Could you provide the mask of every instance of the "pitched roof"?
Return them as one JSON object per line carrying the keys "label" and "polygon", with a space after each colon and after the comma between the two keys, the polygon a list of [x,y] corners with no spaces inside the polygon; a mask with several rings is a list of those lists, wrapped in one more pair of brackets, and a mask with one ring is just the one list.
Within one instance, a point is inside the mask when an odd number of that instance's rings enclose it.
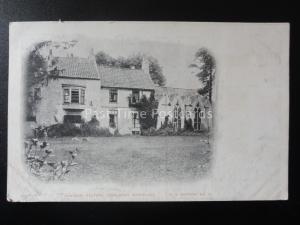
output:
{"label": "pitched roof", "polygon": [[61,71],[58,76],[65,77],[75,78],[88,79],[100,79],[99,73],[98,73],[96,64],[94,60],[88,58],[70,57],[57,57],[57,63],[53,66],[57,67],[57,69]]}
{"label": "pitched roof", "polygon": [[112,67],[98,66],[98,70],[101,77],[101,85],[104,87],[111,87],[126,88],[130,88],[145,89],[149,90],[154,89],[154,85],[149,75],[147,74],[142,70],[138,69],[134,69],[116,68]]}

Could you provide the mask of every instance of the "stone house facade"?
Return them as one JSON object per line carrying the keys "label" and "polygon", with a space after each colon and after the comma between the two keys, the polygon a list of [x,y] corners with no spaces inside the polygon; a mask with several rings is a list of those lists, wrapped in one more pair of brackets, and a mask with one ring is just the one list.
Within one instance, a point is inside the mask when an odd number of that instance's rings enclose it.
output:
{"label": "stone house facade", "polygon": [[[149,74],[149,64],[145,59],[142,64],[142,69],[137,69],[133,68],[129,69],[106,67],[97,65],[94,57],[81,58],[70,56],[72,57],[56,57],[57,62],[55,65],[60,72],[58,78],[49,80],[48,85],[33,87],[34,96],[38,96],[37,105],[34,114],[37,125],[41,125],[48,126],[53,124],[66,122],[77,123],[84,121],[89,121],[92,117],[96,117],[99,121],[101,127],[109,128],[113,133],[116,129],[121,134],[136,134],[140,133],[139,118],[136,105],[144,94],[148,98],[153,92],[159,103],[157,112],[159,115],[157,121],[157,128],[162,127],[166,120],[173,124],[176,129],[184,128],[186,122],[190,117],[192,121],[191,126],[197,130],[201,128],[201,123],[205,127],[209,126],[205,119],[197,122],[195,115],[198,115],[196,109],[204,109],[208,105],[204,98],[198,95],[196,90],[181,89],[177,88],[158,87],[154,85]],[[169,116],[164,115],[163,112],[170,112]]]}

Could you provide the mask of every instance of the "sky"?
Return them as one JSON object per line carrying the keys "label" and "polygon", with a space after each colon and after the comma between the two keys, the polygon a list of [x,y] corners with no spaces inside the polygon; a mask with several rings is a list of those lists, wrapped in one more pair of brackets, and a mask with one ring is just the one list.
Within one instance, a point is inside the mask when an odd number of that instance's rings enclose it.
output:
{"label": "sky", "polygon": [[179,44],[167,43],[151,41],[129,40],[119,40],[95,38],[80,37],[76,39],[80,42],[73,48],[69,50],[76,56],[87,57],[92,47],[95,55],[98,51],[103,51],[114,57],[122,56],[127,57],[139,53],[153,56],[158,60],[163,69],[163,73],[166,78],[166,86],[185,88],[199,88],[200,83],[189,66],[193,62],[195,53],[197,49]]}
{"label": "sky", "polygon": [[[91,48],[93,48],[95,53],[103,51],[114,57],[124,56],[124,57],[139,53],[143,53],[155,57],[159,62],[163,69],[163,73],[166,79],[166,86],[182,88],[198,88],[202,85],[189,66],[193,62],[196,51],[202,47],[210,47],[202,40],[211,40],[211,37],[205,37],[201,38],[201,30],[197,24],[189,23],[175,23],[161,22],[157,23],[141,22],[46,22],[40,22],[38,23],[23,23],[23,35],[22,39],[27,39],[31,43],[43,40],[65,41],[78,40],[78,44],[72,50],[75,56],[87,57]],[[204,32],[206,35],[210,32]]]}
{"label": "sky", "polygon": [[[23,53],[17,53],[25,55],[33,44],[44,40],[63,41],[78,40],[78,49],[74,54],[83,57],[87,57],[91,48],[93,48],[95,53],[99,51],[104,51],[115,57],[122,56],[126,56],[137,53],[143,53],[156,57],[163,68],[163,72],[167,81],[166,86],[184,88],[199,88],[201,84],[188,66],[193,62],[194,55],[199,48],[204,47],[208,49],[215,58],[216,62],[216,76],[219,81],[226,79],[234,74],[236,79],[230,79],[231,85],[238,80],[256,82],[253,75],[255,69],[271,65],[273,69],[277,68],[281,70],[280,63],[281,65],[280,56],[285,46],[285,40],[278,39],[284,35],[282,30],[287,28],[285,24],[217,23],[177,22],[58,22],[32,22],[10,23],[10,29],[15,35],[10,43],[15,43],[11,47],[20,49]],[[244,72],[248,71],[250,75]]]}

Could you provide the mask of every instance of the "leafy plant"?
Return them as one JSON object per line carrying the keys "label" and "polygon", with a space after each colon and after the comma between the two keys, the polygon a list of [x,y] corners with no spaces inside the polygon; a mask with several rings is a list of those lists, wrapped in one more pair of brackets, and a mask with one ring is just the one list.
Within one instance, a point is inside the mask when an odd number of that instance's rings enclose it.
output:
{"label": "leafy plant", "polygon": [[25,82],[25,93],[26,119],[33,119],[35,110],[36,112],[36,107],[40,99],[40,96],[34,96],[33,87],[40,87],[48,84],[49,80],[58,78],[59,74],[62,71],[58,69],[57,64],[57,58],[55,57],[50,58],[50,57],[43,54],[43,51],[52,49],[53,48],[58,48],[67,49],[75,46],[77,42],[76,40],[60,42],[46,41],[37,43],[33,46],[26,58]]}
{"label": "leafy plant", "polygon": [[25,141],[25,153],[26,163],[28,166],[30,172],[36,176],[43,179],[48,180],[58,180],[56,179],[62,180],[65,176],[67,174],[71,171],[72,166],[78,165],[78,163],[74,162],[79,152],[78,147],[73,151],[68,152],[70,158],[61,161],[50,159],[55,156],[53,153],[53,149],[49,149],[49,144],[45,141],[42,142],[35,138]]}
{"label": "leafy plant", "polygon": [[138,111],[139,115],[139,120],[142,132],[145,130],[156,127],[157,119],[157,114],[153,113],[157,110],[158,106],[158,103],[155,98],[154,95],[153,91],[148,99],[144,94],[141,98],[138,105],[136,107]]}

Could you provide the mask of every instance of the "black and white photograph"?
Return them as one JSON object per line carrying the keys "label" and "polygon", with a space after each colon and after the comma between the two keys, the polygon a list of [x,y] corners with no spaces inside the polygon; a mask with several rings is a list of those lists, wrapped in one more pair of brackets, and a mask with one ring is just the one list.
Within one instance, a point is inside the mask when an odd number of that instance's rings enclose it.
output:
{"label": "black and white photograph", "polygon": [[[55,41],[43,41],[35,44],[30,52],[26,63],[25,92],[26,101],[25,126],[26,159],[31,172],[47,179],[64,179],[78,181],[98,180],[103,182],[113,180],[123,183],[197,179],[206,173],[210,166],[211,150],[209,141],[212,121],[212,82],[215,72],[215,60],[206,49],[195,49],[195,53],[190,55],[191,61],[189,66],[179,58],[177,68],[173,68],[173,58],[169,53],[169,49],[180,52],[185,51],[184,46],[180,46],[157,43],[133,43],[106,41],[106,46],[111,52],[91,49],[84,58],[77,55],[85,53],[80,48],[80,42],[76,40],[59,42]],[[195,84],[194,90],[183,84],[165,86],[167,79],[163,72],[163,67],[158,59],[150,55],[152,51],[166,63],[164,67],[174,74],[178,68],[185,72],[190,67],[195,69],[195,82],[202,88],[198,90]],[[165,54],[156,51],[165,47]],[[192,79],[193,74],[186,74],[187,78]],[[83,46],[90,43],[87,39]],[[121,51],[118,45],[124,45]],[[66,155],[71,159],[65,161]],[[118,56],[116,52],[126,56]]]}
{"label": "black and white photograph", "polygon": [[176,201],[287,199],[288,115],[288,65],[289,24],[285,24],[164,22],[18,22],[10,23],[9,45],[8,158],[8,201]]}

